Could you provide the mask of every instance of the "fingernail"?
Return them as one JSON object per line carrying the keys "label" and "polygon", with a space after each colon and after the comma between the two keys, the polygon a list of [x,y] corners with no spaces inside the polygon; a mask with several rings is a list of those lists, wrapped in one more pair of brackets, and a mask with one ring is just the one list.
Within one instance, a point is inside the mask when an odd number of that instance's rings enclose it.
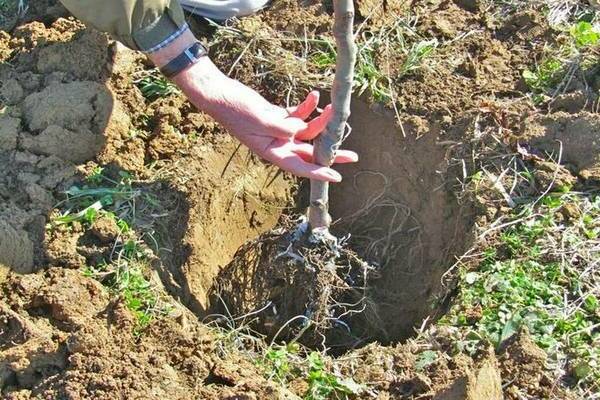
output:
{"label": "fingernail", "polygon": [[329,168],[326,172],[329,177],[330,177],[332,181],[337,183],[342,181],[342,177],[337,171],[330,169]]}

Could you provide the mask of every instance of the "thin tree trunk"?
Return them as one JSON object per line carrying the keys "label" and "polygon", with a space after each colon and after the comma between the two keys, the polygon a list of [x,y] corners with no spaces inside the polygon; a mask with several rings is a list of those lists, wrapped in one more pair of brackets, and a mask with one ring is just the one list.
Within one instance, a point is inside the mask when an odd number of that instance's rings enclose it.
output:
{"label": "thin tree trunk", "polygon": [[[314,154],[315,162],[324,166],[331,166],[336,152],[340,145],[345,132],[347,119],[350,115],[350,106],[356,56],[356,49],[353,32],[354,12],[353,0],[333,0],[334,8],[334,34],[337,48],[336,71],[332,89],[332,99],[333,115],[324,133],[315,140],[315,149]],[[327,182],[311,180],[310,204],[308,214],[309,224],[312,230],[329,228],[331,221],[328,210],[329,206],[329,186]]]}

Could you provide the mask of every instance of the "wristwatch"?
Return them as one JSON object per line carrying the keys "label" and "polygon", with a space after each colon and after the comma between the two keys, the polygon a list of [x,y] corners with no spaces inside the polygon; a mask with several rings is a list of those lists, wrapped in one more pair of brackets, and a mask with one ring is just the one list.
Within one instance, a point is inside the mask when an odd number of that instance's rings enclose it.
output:
{"label": "wristwatch", "polygon": [[208,55],[208,51],[200,42],[196,42],[186,49],[168,63],[160,68],[161,73],[168,78],[171,78],[190,66],[198,62],[203,57]]}

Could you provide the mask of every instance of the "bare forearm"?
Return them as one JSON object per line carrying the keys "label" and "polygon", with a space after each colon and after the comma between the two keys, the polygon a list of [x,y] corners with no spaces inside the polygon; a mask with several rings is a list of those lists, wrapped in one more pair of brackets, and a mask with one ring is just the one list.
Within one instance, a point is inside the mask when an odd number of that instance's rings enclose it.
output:
{"label": "bare forearm", "polygon": [[[246,146],[263,158],[294,174],[314,179],[336,182],[341,180],[341,175],[327,166],[320,166],[312,163],[313,151],[312,145],[301,141],[314,139],[324,128],[331,114],[331,108],[327,106],[321,115],[309,121],[305,121],[316,107],[318,102],[318,93],[312,92],[305,102],[299,106],[288,110],[270,103],[254,90],[237,81],[229,78],[218,69],[206,55],[171,78],[191,102],[199,109],[210,115]],[[163,48],[148,55],[157,67],[163,66],[194,44],[196,40],[189,30]],[[358,158],[354,152],[340,151],[334,162],[354,162]]]}
{"label": "bare forearm", "polygon": [[[222,91],[224,87],[224,83],[232,84],[233,82],[214,65],[208,56],[204,56],[196,63],[183,70],[172,78],[173,82],[183,91],[186,96],[196,107],[205,112],[220,120],[219,112],[225,106]],[[148,55],[151,61],[159,68],[165,65],[170,61],[196,42],[196,39],[191,31],[188,30],[173,42],[162,49]]]}

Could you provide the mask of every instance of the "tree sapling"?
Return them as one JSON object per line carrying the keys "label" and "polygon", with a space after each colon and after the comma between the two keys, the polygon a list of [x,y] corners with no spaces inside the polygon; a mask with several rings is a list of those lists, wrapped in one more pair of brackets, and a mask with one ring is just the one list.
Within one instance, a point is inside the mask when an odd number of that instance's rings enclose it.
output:
{"label": "tree sapling", "polygon": [[[356,57],[356,49],[353,32],[354,10],[353,0],[334,0],[334,34],[337,48],[336,65],[336,71],[332,89],[332,101],[333,113],[324,133],[315,140],[315,149],[314,154],[315,162],[324,166],[331,166],[336,152],[343,141],[348,119],[350,115],[350,107]],[[308,213],[309,226],[313,234],[328,234],[331,218],[329,214],[329,187],[328,182],[311,180],[310,201]]]}

